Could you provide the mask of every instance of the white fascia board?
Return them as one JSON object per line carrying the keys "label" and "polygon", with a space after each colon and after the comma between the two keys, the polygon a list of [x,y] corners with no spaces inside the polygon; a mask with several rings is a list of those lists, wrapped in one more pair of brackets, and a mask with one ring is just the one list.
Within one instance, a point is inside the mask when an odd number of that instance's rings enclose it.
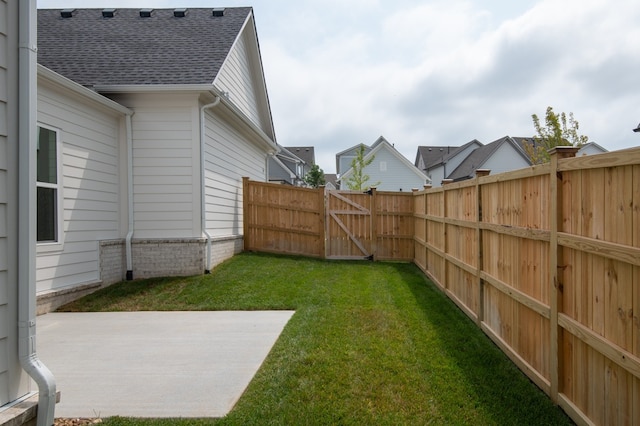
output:
{"label": "white fascia board", "polygon": [[[275,140],[275,130],[266,83],[263,63],[261,58],[261,54],[259,46],[259,43],[255,21],[252,9],[249,13],[242,27],[238,33],[219,70],[223,70],[229,59],[229,54],[233,51],[246,30],[249,26],[249,23],[252,31],[252,38],[255,39],[255,51],[251,51],[254,55],[254,60],[256,60],[259,65],[260,82],[262,86],[261,88],[264,93],[264,97],[266,101],[267,112],[269,119],[270,130]],[[220,74],[219,71],[214,80],[213,84],[215,84]]]}
{"label": "white fascia board", "polygon": [[251,120],[236,106],[218,91],[219,90],[212,86],[208,90],[221,99],[221,104],[225,107],[255,134],[261,142],[263,146],[269,154],[274,154],[281,151],[276,143],[261,129]]}
{"label": "white fascia board", "polygon": [[289,175],[290,179],[294,179],[297,177],[277,156],[274,156],[273,158],[276,163],[284,170],[289,173]]}
{"label": "white fascia board", "polygon": [[[371,157],[375,155],[386,145],[387,151],[393,155],[407,167],[412,171],[419,177],[425,180],[429,180],[428,176],[420,170],[412,163],[401,154],[392,146],[389,143],[386,139],[381,140],[379,144],[366,155],[364,156],[363,161],[365,162]],[[349,168],[342,176],[341,174],[341,179],[348,176],[353,172],[353,168]]]}
{"label": "white fascia board", "polygon": [[38,65],[38,79],[42,78],[65,89],[69,90],[79,95],[97,102],[111,109],[123,114],[128,115],[134,114],[132,110],[112,100],[65,77],[39,64]]}
{"label": "white fascia board", "polygon": [[371,152],[378,152],[385,143],[387,146],[387,151],[391,152],[395,157],[411,170],[418,176],[427,180],[427,176],[397,150],[385,140],[381,143]]}
{"label": "white fascia board", "polygon": [[169,92],[198,93],[210,91],[212,90],[213,86],[212,84],[136,84],[132,85],[97,85],[92,87],[98,92],[103,93],[140,93]]}

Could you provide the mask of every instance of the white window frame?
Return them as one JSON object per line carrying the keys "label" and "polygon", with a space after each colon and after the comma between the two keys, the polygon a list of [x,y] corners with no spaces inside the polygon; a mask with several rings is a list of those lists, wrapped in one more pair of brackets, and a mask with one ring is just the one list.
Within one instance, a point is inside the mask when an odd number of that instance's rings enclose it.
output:
{"label": "white window frame", "polygon": [[57,175],[55,184],[37,181],[36,176],[36,188],[41,187],[56,189],[56,237],[54,241],[36,241],[36,245],[37,253],[59,251],[63,250],[63,227],[64,221],[63,216],[64,212],[63,201],[64,203],[62,177],[63,176],[62,169],[63,161],[61,129],[38,122],[37,127],[55,132],[56,136],[56,171]]}

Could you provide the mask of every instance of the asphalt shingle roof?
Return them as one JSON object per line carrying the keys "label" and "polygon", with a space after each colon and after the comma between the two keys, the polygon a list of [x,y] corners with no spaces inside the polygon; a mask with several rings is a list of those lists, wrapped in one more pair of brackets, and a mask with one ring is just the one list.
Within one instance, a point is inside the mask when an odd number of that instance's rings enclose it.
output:
{"label": "asphalt shingle roof", "polygon": [[442,158],[446,155],[458,150],[460,148],[457,146],[418,146],[418,155],[414,164],[416,166],[418,166],[419,157],[422,157],[426,168],[435,163],[439,163]]}
{"label": "asphalt shingle roof", "polygon": [[150,18],[140,18],[140,9],[117,9],[113,18],[103,18],[101,9],[76,9],[71,18],[62,18],[60,9],[38,9],[38,63],[84,86],[109,85],[184,84],[212,84],[240,31],[252,9],[248,7],[225,8],[224,17],[213,17],[212,8],[187,9],[186,17],[174,17],[174,9],[155,9]]}
{"label": "asphalt shingle roof", "polygon": [[477,169],[482,167],[487,160],[504,144],[512,144],[513,148],[519,152],[526,160],[526,157],[515,140],[507,135],[486,145],[480,147],[471,152],[465,159],[447,178],[456,181],[473,177]]}
{"label": "asphalt shingle roof", "polygon": [[286,147],[287,151],[288,150],[306,163],[311,166],[311,165],[315,164],[315,154],[314,147],[310,146],[304,147]]}

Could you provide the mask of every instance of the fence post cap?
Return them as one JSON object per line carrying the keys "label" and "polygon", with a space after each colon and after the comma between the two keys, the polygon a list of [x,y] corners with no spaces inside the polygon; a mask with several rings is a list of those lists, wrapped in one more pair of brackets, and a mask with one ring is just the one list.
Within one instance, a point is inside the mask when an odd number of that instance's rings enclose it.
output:
{"label": "fence post cap", "polygon": [[553,155],[558,154],[559,158],[564,158],[575,157],[575,155],[580,148],[573,146],[556,146],[547,151],[550,156]]}
{"label": "fence post cap", "polygon": [[490,169],[478,169],[475,171],[476,177],[480,177],[489,175],[491,171]]}
{"label": "fence post cap", "polygon": [[454,180],[452,179],[443,179],[441,183],[443,184],[441,185],[446,185],[454,182]]}

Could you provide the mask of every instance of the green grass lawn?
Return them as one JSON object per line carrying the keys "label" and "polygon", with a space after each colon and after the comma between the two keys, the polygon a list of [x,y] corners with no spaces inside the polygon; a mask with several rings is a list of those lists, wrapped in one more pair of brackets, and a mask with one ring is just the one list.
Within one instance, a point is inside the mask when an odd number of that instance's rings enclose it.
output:
{"label": "green grass lawn", "polygon": [[488,338],[412,264],[328,261],[245,253],[217,267],[210,275],[185,278],[155,279],[117,284],[64,307],[66,311],[193,310],[251,310],[292,309],[297,310],[261,368],[232,412],[223,419],[181,420],[172,419],[144,420],[114,417],[103,420],[105,425],[390,425],[553,425],[572,424],[571,420],[522,374]]}

